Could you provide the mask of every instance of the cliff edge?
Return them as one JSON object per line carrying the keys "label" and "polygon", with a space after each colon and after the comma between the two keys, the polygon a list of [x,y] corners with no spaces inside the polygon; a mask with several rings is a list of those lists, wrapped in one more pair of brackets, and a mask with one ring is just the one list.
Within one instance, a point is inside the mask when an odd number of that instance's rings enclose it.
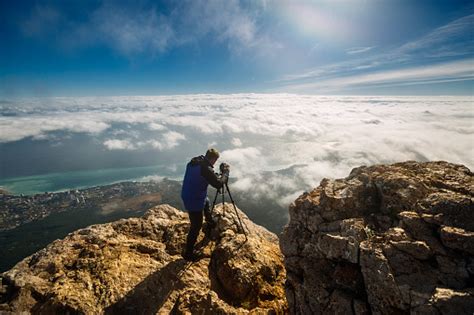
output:
{"label": "cliff edge", "polygon": [[250,221],[243,212],[237,210],[247,228],[248,240],[238,227],[234,209],[230,204],[216,206],[215,215],[218,220],[217,225],[210,238],[204,239],[202,232],[197,245],[201,249],[202,258],[196,262],[190,263],[182,259],[181,254],[189,227],[189,220],[186,213],[166,205],[155,206],[140,218],[123,219],[112,223],[91,226],[71,233],[64,239],[55,241],[42,250],[23,260],[10,270],[0,275],[2,285],[0,289],[0,313],[15,313],[24,312],[54,314],[62,313],[113,314],[195,313],[226,314],[266,313],[272,310],[280,313],[288,311],[284,290],[285,270],[277,236]]}
{"label": "cliff edge", "polygon": [[354,168],[347,178],[333,180],[323,179],[317,188],[300,196],[290,207],[290,221],[280,238],[280,246],[285,258],[287,273],[286,293],[291,314],[474,314],[474,176],[467,167],[443,162],[419,163],[410,161],[402,163]]}

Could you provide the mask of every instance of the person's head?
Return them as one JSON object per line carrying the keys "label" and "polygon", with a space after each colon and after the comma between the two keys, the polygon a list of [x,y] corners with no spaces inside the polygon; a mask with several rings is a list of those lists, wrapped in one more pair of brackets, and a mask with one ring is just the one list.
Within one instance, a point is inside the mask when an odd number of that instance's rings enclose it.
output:
{"label": "person's head", "polygon": [[205,155],[206,159],[210,162],[211,165],[214,165],[218,159],[220,154],[219,153],[216,149],[212,148],[208,149]]}

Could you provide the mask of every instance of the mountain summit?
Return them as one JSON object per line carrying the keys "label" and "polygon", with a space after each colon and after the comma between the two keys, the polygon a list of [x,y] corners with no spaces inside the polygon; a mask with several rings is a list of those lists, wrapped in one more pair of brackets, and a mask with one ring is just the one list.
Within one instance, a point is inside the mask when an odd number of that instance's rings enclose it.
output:
{"label": "mountain summit", "polygon": [[290,222],[280,237],[281,248],[284,253],[288,279],[286,289],[290,312],[298,314],[474,314],[474,175],[465,166],[442,162],[421,163],[410,161],[395,164],[354,168],[348,177],[334,180],[323,179],[319,187],[300,196],[290,207]]}
{"label": "mountain summit", "polygon": [[274,310],[285,313],[287,306],[284,290],[285,270],[276,235],[251,222],[242,211],[236,209],[244,223],[248,237],[244,235],[239,227],[235,211],[230,204],[218,205],[214,210],[218,225],[209,238],[204,239],[202,233],[197,245],[201,250],[201,259],[193,263],[183,260],[181,256],[189,224],[187,214],[168,205],[162,205],[152,208],[141,218],[124,219],[107,224],[95,225],[73,232],[62,240],[57,240],[31,256],[26,258],[10,270],[1,275],[0,312],[65,313],[127,313],[150,314],[160,312],[187,313],[191,312],[208,313],[237,313],[241,314]]}

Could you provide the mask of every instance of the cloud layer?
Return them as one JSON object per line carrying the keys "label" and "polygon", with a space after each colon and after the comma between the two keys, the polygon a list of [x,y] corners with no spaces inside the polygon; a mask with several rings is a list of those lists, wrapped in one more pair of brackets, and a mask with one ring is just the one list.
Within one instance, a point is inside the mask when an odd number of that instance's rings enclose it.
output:
{"label": "cloud layer", "polygon": [[183,168],[189,158],[202,153],[212,144],[222,151],[221,160],[230,163],[234,189],[248,193],[249,198],[258,198],[264,194],[277,200],[283,205],[287,204],[300,192],[316,186],[323,177],[344,177],[354,166],[410,160],[443,160],[464,164],[472,169],[474,165],[474,148],[472,142],[474,131],[471,97],[374,97],[304,96],[284,94],[240,94],[236,95],[189,95],[171,96],[26,99],[13,102],[3,102],[0,106],[0,141],[4,144],[21,140],[36,141],[58,140],[62,134],[66,142],[68,133],[79,133],[93,137],[104,150],[124,153],[129,152],[160,152],[174,155],[173,166],[182,165],[176,169],[176,178],[181,178]]}
{"label": "cloud layer", "polygon": [[385,86],[410,85],[443,82],[452,82],[457,81],[474,80],[474,59],[468,59],[466,60],[456,61],[426,66],[420,66],[374,72],[323,80],[316,82],[288,86],[291,90],[298,91],[315,89],[318,90],[338,90],[342,88],[352,88],[368,86]]}

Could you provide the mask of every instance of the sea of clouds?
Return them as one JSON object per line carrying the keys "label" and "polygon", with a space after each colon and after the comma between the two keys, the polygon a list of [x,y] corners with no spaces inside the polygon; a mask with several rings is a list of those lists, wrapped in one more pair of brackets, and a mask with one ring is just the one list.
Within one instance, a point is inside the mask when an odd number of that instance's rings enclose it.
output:
{"label": "sea of clouds", "polygon": [[[317,96],[278,94],[201,95],[55,98],[4,100],[0,102],[0,142],[3,150],[9,150],[7,144],[22,141],[43,141],[45,145],[60,146],[67,142],[71,134],[79,134],[94,138],[96,145],[109,153],[154,154],[158,165],[162,155],[177,179],[181,179],[185,164],[192,157],[204,153],[208,147],[215,147],[221,151],[221,160],[231,164],[232,188],[258,200],[262,195],[276,200],[283,206],[287,206],[300,192],[312,189],[325,177],[335,178],[347,176],[352,168],[365,165],[413,160],[419,161],[440,160],[463,164],[471,169],[474,165],[474,110],[472,97]],[[149,174],[159,176],[164,174]]]}

